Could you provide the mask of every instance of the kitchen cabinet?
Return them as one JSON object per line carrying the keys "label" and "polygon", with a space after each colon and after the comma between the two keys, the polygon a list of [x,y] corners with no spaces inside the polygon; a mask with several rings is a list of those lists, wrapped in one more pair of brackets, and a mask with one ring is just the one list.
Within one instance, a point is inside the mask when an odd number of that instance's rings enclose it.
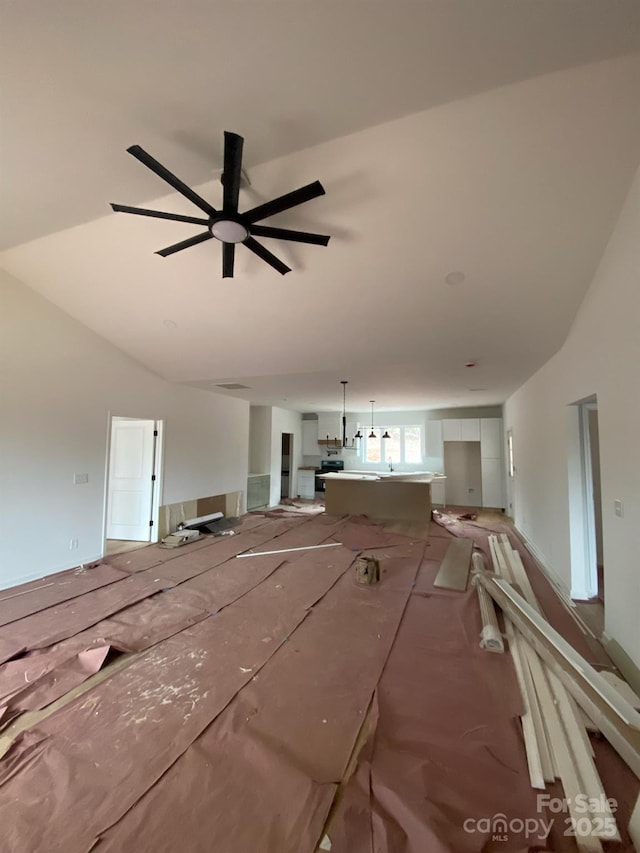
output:
{"label": "kitchen cabinet", "polygon": [[314,420],[302,420],[302,452],[303,456],[316,456],[321,454],[321,448],[318,443],[318,422],[315,418]]}
{"label": "kitchen cabinet", "polygon": [[315,469],[298,469],[297,476],[297,491],[298,497],[313,500],[315,497]]}
{"label": "kitchen cabinet", "polygon": [[502,433],[502,418],[483,418],[480,423],[481,431],[481,462],[483,506],[501,508],[505,507],[503,446]]}
{"label": "kitchen cabinet", "polygon": [[426,420],[426,447],[425,456],[430,457],[436,457],[442,459],[443,455],[443,432],[442,421],[438,420]]}
{"label": "kitchen cabinet", "polygon": [[482,458],[481,463],[482,485],[482,503],[483,507],[504,508],[504,503],[502,481],[502,460]]}
{"label": "kitchen cabinet", "polygon": [[247,486],[247,511],[267,507],[270,499],[270,475],[249,475]]}
{"label": "kitchen cabinet", "polygon": [[481,446],[481,457],[496,459],[502,458],[502,419],[498,418],[482,418],[480,422]]}
{"label": "kitchen cabinet", "polygon": [[445,506],[445,480],[441,480],[439,481],[435,481],[431,483],[431,499],[432,505]]}
{"label": "kitchen cabinet", "polygon": [[461,441],[481,441],[480,418],[471,418],[469,419],[461,419],[460,421]]}
{"label": "kitchen cabinet", "polygon": [[481,441],[480,419],[476,418],[469,418],[467,419],[446,419],[442,421],[443,441]]}
{"label": "kitchen cabinet", "polygon": [[441,421],[442,427],[442,441],[461,441],[461,423],[460,419],[446,419]]}

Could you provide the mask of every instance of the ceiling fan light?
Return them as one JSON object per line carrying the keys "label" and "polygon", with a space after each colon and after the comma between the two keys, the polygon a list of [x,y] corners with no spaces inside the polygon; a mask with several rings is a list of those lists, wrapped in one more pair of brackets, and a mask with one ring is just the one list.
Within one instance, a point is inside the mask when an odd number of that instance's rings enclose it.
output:
{"label": "ceiling fan light", "polygon": [[224,243],[238,243],[243,242],[247,238],[249,234],[245,226],[240,223],[233,220],[226,219],[222,219],[213,223],[210,228],[212,236]]}

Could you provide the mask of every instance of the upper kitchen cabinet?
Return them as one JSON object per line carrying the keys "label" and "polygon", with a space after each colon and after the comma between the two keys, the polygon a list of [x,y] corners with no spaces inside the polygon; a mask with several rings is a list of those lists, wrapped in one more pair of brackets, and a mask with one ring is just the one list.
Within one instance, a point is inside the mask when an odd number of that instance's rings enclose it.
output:
{"label": "upper kitchen cabinet", "polygon": [[316,456],[321,455],[321,448],[318,443],[318,420],[315,419],[311,420],[302,420],[302,452],[303,456]]}
{"label": "upper kitchen cabinet", "polygon": [[443,441],[481,441],[480,422],[480,418],[469,418],[467,419],[446,419],[442,421],[442,435]]}
{"label": "upper kitchen cabinet", "polygon": [[443,458],[443,422],[439,420],[426,420],[425,443],[425,456]]}
{"label": "upper kitchen cabinet", "polygon": [[481,456],[486,458],[501,459],[503,455],[502,444],[502,419],[498,418],[481,418],[480,424]]}

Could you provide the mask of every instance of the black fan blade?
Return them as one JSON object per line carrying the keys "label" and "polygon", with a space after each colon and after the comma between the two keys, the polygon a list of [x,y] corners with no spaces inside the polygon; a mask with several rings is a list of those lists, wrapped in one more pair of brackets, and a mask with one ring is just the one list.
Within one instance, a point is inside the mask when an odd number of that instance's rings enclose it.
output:
{"label": "black fan blade", "polygon": [[235,243],[223,243],[223,267],[222,278],[233,278],[234,271]]}
{"label": "black fan blade", "polygon": [[128,147],[127,151],[185,197],[202,210],[209,216],[214,216],[218,213],[213,207],[151,156],[138,145]]}
{"label": "black fan blade", "polygon": [[251,223],[271,216],[289,209],[310,200],[325,194],[325,190],[319,180],[305,186],[257,207],[243,214],[243,219]]}
{"label": "black fan blade", "polygon": [[207,240],[213,239],[213,235],[208,230],[195,236],[158,251],[155,254],[165,257],[174,253],[198,244]]}
{"label": "black fan blade", "polygon": [[225,140],[224,149],[224,169],[222,178],[223,186],[223,208],[225,213],[230,212],[237,213],[241,178],[243,138],[237,134],[225,131],[224,136]]}
{"label": "black fan blade", "polygon": [[290,271],[290,268],[263,246],[251,237],[250,237],[245,240],[243,244],[255,254],[283,275]]}
{"label": "black fan blade", "polygon": [[272,227],[259,225],[252,225],[250,230],[252,235],[299,242],[304,243],[327,246],[330,238],[329,236]]}
{"label": "black fan blade", "polygon": [[208,220],[206,219],[146,209],[110,203],[112,208],[116,212],[121,212],[159,218],[188,223],[208,226]]}

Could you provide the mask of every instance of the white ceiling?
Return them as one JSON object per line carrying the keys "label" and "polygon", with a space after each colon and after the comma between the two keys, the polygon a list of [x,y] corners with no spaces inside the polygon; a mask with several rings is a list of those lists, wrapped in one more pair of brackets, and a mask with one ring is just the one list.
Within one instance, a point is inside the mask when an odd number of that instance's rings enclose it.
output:
{"label": "white ceiling", "polygon": [[[635,0],[448,0],[439,2],[356,0],[226,0],[115,0],[101,4],[75,0],[2,1],[2,213],[0,265],[163,378],[217,391],[218,383],[239,382],[251,390],[222,393],[302,411],[341,409],[341,379],[348,379],[348,409],[366,412],[373,397],[378,411],[500,403],[560,347],[597,265],[640,157],[640,4]],[[198,226],[110,213],[109,201],[196,215],[200,213],[124,150],[136,142],[219,207],[223,130],[245,136],[244,163],[252,184],[240,192],[241,211],[319,178],[328,194],[270,220],[268,224],[331,234],[328,248],[263,240],[293,271],[284,277],[239,246],[234,280],[221,280],[221,247],[213,240],[164,259],[153,252],[198,232]],[[464,272],[463,283],[445,283],[450,272]]]}

